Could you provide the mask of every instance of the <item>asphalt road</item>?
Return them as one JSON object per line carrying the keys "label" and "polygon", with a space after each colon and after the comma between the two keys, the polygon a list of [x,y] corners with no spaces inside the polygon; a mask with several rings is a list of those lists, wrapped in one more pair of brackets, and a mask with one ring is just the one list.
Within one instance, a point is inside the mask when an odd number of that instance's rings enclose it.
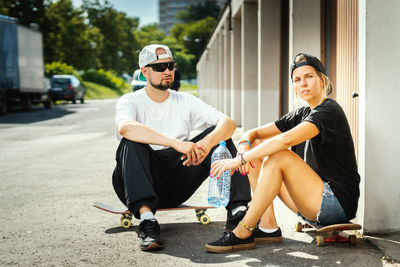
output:
{"label": "asphalt road", "polygon": [[[260,245],[255,250],[221,255],[207,253],[204,249],[204,244],[219,237],[223,230],[226,213],[223,209],[208,210],[212,223],[202,226],[196,219],[193,211],[177,211],[159,212],[156,216],[161,225],[165,249],[154,253],[141,252],[138,246],[138,240],[135,232],[138,223],[135,219],[132,226],[128,231],[120,227],[119,216],[100,211],[88,205],[93,201],[100,201],[113,205],[120,203],[112,188],[111,176],[114,166],[114,154],[118,144],[114,134],[114,111],[116,100],[88,101],[84,104],[63,104],[55,106],[49,111],[36,106],[31,112],[16,112],[0,117],[0,239],[0,265],[41,266],[187,266],[377,266],[388,265],[381,261],[382,252],[361,238],[355,247],[341,244],[325,247],[316,247],[312,234],[296,233],[293,227],[298,219],[277,201],[275,210],[284,236],[284,244]],[[207,183],[204,183],[188,203],[206,203]],[[240,128],[236,134],[240,134]]]}

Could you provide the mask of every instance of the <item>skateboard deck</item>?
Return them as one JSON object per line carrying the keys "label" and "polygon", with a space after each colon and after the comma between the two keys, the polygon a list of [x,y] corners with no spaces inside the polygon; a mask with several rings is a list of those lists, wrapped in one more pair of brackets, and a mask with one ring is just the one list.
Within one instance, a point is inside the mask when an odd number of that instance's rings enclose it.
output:
{"label": "skateboard deck", "polygon": [[[329,243],[343,242],[347,242],[351,245],[355,245],[357,242],[357,238],[355,234],[354,235],[355,231],[362,229],[362,225],[350,223],[337,224],[325,226],[317,227],[313,225],[306,223],[298,222],[296,226],[296,231],[301,232],[305,229],[312,229],[316,230],[317,235],[316,236],[317,246],[323,246]],[[350,234],[344,231],[352,231],[354,234]]]}
{"label": "skateboard deck", "polygon": [[[121,220],[121,226],[126,229],[130,228],[132,224],[132,213],[125,207],[121,207],[108,205],[100,202],[92,202],[91,205],[99,209],[110,213],[117,214],[121,215],[120,222]],[[159,211],[184,210],[188,210],[190,209],[195,210],[197,220],[202,224],[205,225],[210,223],[210,217],[205,213],[208,209],[215,208],[210,206],[197,206],[187,205],[183,204],[176,207],[168,208],[163,208],[156,210]]]}

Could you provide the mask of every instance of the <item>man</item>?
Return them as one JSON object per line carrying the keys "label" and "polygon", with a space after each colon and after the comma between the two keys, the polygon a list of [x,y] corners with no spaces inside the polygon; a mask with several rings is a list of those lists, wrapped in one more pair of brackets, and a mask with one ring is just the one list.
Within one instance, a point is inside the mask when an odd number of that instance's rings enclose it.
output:
{"label": "man", "polygon": [[[227,146],[232,154],[236,156],[236,149],[230,138],[236,127],[234,121],[195,97],[186,93],[177,92],[169,89],[173,85],[175,64],[170,50],[167,46],[154,44],[143,48],[139,56],[139,65],[143,74],[147,80],[147,86],[142,90],[126,94],[119,99],[116,106],[116,116],[117,136],[120,142],[116,155],[117,164],[113,174],[113,186],[118,196],[136,218],[141,220],[138,231],[141,250],[150,250],[163,248],[160,239],[160,226],[153,216],[158,208],[174,207],[186,201],[196,190],[209,175],[211,159],[211,154],[221,140],[227,140]],[[232,230],[244,216],[250,198],[250,190],[248,178],[237,173],[232,178],[230,202],[227,207],[228,213],[226,227]],[[197,136],[189,141],[190,131],[197,130],[203,131]]]}

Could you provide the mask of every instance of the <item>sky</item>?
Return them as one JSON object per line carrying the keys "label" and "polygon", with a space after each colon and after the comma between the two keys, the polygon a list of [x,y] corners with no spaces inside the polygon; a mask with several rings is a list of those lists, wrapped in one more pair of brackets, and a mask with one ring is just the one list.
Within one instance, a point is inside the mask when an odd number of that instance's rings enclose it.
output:
{"label": "sky", "polygon": [[[124,12],[130,17],[139,17],[139,27],[152,23],[156,22],[157,24],[159,21],[159,9],[158,5],[159,1],[157,0],[108,0],[113,6],[116,10]],[[80,0],[72,0],[74,6],[79,7],[83,1]]]}

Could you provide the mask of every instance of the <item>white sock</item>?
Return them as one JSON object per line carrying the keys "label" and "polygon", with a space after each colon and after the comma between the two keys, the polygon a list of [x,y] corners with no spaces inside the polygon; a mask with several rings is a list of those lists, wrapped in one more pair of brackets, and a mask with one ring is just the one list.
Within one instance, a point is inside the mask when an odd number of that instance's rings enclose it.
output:
{"label": "white sock", "polygon": [[140,215],[140,219],[141,221],[146,220],[152,220],[152,219],[154,220],[155,218],[153,213],[149,211],[145,212]]}
{"label": "white sock", "polygon": [[245,211],[247,208],[244,206],[239,206],[231,210],[232,215],[234,215],[238,212],[241,211]]}
{"label": "white sock", "polygon": [[266,233],[272,233],[278,230],[279,228],[270,229],[266,229],[261,227],[258,227],[260,230]]}

